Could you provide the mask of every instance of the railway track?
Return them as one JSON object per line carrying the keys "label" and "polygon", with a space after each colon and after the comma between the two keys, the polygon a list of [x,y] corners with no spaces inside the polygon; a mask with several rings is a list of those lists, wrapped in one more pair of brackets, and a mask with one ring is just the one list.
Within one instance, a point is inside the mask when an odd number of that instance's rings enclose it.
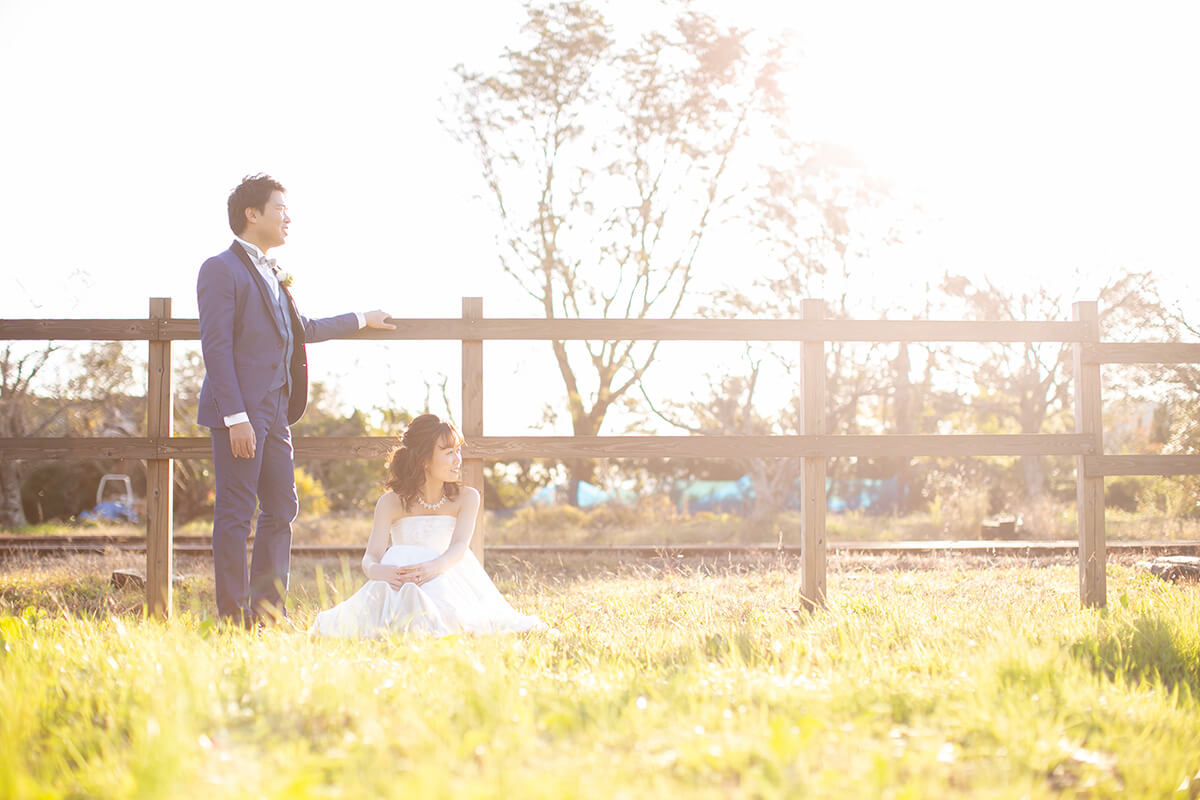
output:
{"label": "railway track", "polygon": [[[1078,543],[1071,540],[1036,541],[1032,540],[944,540],[890,542],[832,541],[826,546],[830,554],[917,555],[1003,555],[1024,557],[1070,555],[1078,552]],[[485,552],[492,555],[591,554],[619,554],[634,557],[665,557],[720,556],[738,554],[775,554],[800,555],[800,546],[699,544],[655,545],[488,545]],[[29,537],[1,536],[0,541],[0,559],[22,556],[61,556],[69,554],[146,551],[145,538],[138,536],[71,536]],[[1200,556],[1200,541],[1141,541],[1137,542],[1109,542],[1106,547],[1109,554],[1143,554],[1149,556],[1182,555]],[[298,544],[291,547],[295,556],[359,558],[363,551],[363,545],[312,545]],[[176,555],[211,556],[211,538],[203,536],[174,536],[173,549]]]}

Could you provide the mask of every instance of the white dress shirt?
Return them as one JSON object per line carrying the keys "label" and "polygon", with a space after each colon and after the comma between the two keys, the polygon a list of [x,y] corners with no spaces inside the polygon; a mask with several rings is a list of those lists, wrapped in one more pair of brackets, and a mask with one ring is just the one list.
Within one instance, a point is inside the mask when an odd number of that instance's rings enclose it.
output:
{"label": "white dress shirt", "polygon": [[260,274],[266,282],[274,300],[278,301],[279,295],[279,283],[274,270],[275,260],[269,258],[254,245],[240,238],[235,236],[235,240],[244,248]]}

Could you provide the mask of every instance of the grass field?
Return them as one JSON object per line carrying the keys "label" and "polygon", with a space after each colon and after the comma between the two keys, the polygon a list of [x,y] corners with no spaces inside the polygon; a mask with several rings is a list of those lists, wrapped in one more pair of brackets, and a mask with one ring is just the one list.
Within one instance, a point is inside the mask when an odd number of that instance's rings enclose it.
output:
{"label": "grass field", "polygon": [[[212,602],[210,560],[177,560],[176,617],[165,624],[140,619],[140,594],[108,587],[108,575],[116,566],[141,566],[138,555],[5,562],[0,572],[0,797],[456,797],[551,798],[676,797],[1200,797],[1200,587],[1164,583],[1126,563],[1109,567],[1110,611],[1079,609],[1075,566],[1066,559],[1051,562],[831,559],[828,609],[812,613],[797,610],[797,562],[779,560],[622,562],[597,559],[491,560],[489,570],[516,606],[550,621],[558,634],[338,642],[273,629],[257,635],[219,629],[206,617]],[[294,560],[291,617],[301,623],[361,583],[357,571],[335,561]]]}

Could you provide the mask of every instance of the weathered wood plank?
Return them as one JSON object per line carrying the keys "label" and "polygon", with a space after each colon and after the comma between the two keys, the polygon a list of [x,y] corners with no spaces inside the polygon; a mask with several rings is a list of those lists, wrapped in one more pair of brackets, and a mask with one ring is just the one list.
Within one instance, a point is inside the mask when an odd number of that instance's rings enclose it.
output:
{"label": "weathered wood plank", "polygon": [[325,460],[329,459],[354,458],[383,459],[400,443],[397,436],[365,437],[302,437],[294,440],[295,458],[300,459]]}
{"label": "weathered wood plank", "polygon": [[200,336],[199,323],[198,319],[172,319],[163,321],[158,334],[161,338],[169,340],[199,340]]}
{"label": "weathered wood plank", "polygon": [[978,342],[1079,341],[1083,330],[1074,322],[1049,321],[859,320],[651,319],[553,319],[493,318],[471,322],[450,319],[394,320],[396,331],[365,330],[348,337],[366,339],[545,340],[738,341],[957,341]]}
{"label": "weathered wood plank", "polygon": [[0,438],[0,460],[95,460],[129,458],[145,459],[159,457],[160,450],[150,439],[143,437],[127,437],[59,438],[25,437],[21,438]]}
{"label": "weathered wood plank", "polygon": [[[810,607],[825,606],[827,567],[826,544],[826,458],[822,456],[805,456],[801,463],[801,535],[803,551],[801,570],[801,600]],[[826,368],[823,342],[806,342],[801,345],[801,396],[800,433],[806,436],[819,436],[825,434],[825,384]],[[820,320],[825,316],[825,305],[822,300],[806,299],[802,303],[802,314],[805,321]]]}
{"label": "weathered wood plank", "polygon": [[[835,539],[828,542],[827,552],[838,555],[853,554],[914,556],[977,555],[994,555],[1030,558],[1078,554],[1078,540],[943,540],[886,542],[842,541]],[[801,547],[797,545],[757,544],[678,544],[663,543],[618,545],[538,545],[532,544],[488,545],[488,555],[506,554],[526,557],[541,554],[595,554],[628,555],[647,558],[722,557],[730,554],[801,555]],[[0,556],[59,555],[66,553],[142,552],[145,548],[144,539],[138,538],[117,542],[49,541],[40,537],[0,537]],[[1109,542],[1106,548],[1110,553],[1200,556],[1200,541],[1148,541]],[[292,547],[294,556],[358,558],[362,553],[362,545],[311,545],[297,544]],[[177,536],[174,547],[175,553],[198,557],[212,557],[211,542],[184,540]]]}
{"label": "weathered wood plank", "polygon": [[[1086,607],[1104,607],[1106,603],[1106,571],[1104,481],[1102,477],[1087,477],[1086,472],[1086,454],[1082,453],[1076,457],[1077,475],[1077,508],[1079,539],[1079,567],[1081,603]],[[1083,344],[1073,346],[1074,401],[1075,432],[1092,437],[1093,454],[1102,454],[1102,402],[1099,364],[1085,362]],[[1098,308],[1095,301],[1073,303],[1073,317],[1087,326],[1087,341],[1096,343],[1099,338]]]}
{"label": "weathered wood plank", "polygon": [[768,457],[926,456],[1039,455],[1070,455],[1094,452],[1091,437],[1075,434],[1027,434],[993,435],[988,434],[904,435],[706,436],[517,437],[484,437],[468,442],[466,450],[472,455],[499,461],[521,458],[690,457],[732,458],[749,456]]}
{"label": "weathered wood plank", "polygon": [[[145,593],[148,616],[170,618],[172,611],[173,535],[173,459],[161,457],[147,460],[146,515],[146,570]],[[147,431],[152,439],[169,440],[172,432],[173,410],[172,349],[171,340],[148,342]],[[150,319],[161,320],[171,318],[171,298],[151,298],[149,312]]]}
{"label": "weathered wood plank", "polygon": [[[461,383],[462,433],[467,441],[483,437],[483,340],[464,338],[461,347]],[[462,467],[462,480],[465,485],[473,487],[479,491],[481,500],[470,547],[481,564],[485,555],[484,548],[486,532],[484,528],[484,460],[474,453],[466,453]],[[471,327],[483,318],[483,299],[478,297],[463,297],[462,302],[463,322]]]}
{"label": "weathered wood plank", "polygon": [[1200,474],[1200,455],[1178,454],[1174,455],[1115,455],[1089,456],[1084,459],[1085,476],[1091,478],[1110,476],[1164,476]]}
{"label": "weathered wood plank", "polygon": [[[709,457],[713,458],[762,457],[971,456],[1000,455],[1095,455],[1092,436],[1079,434],[980,434],[910,435],[885,434],[879,435],[747,436],[602,436],[598,437],[484,436],[469,439],[464,449],[464,458],[497,461],[533,458]],[[169,439],[100,437],[92,438],[0,438],[0,460],[78,460],[132,458],[211,458],[211,445],[209,437],[173,437]],[[294,440],[296,459],[383,458],[398,443],[394,436],[380,437],[302,437]]]}
{"label": "weathered wood plank", "polygon": [[1200,343],[1083,343],[1084,364],[1200,364]]}
{"label": "weathered wood plank", "polygon": [[[431,319],[393,319],[394,332],[368,328],[341,338],[356,340],[581,340],[712,341],[832,341],[864,342],[919,341],[975,342],[1080,341],[1082,329],[1074,322],[1050,321],[864,320],[607,319]],[[157,340],[195,340],[199,338],[198,319],[144,320],[60,319],[56,320],[0,319],[0,340],[92,340],[96,341]]]}
{"label": "weathered wood plank", "polygon": [[1138,566],[1167,581],[1173,582],[1186,581],[1200,581],[1200,557],[1192,556],[1171,555],[1173,556],[1160,556],[1148,561],[1141,562]]}
{"label": "weathered wood plank", "polygon": [[0,319],[0,340],[75,340],[114,341],[149,340],[157,337],[161,324],[156,320],[142,319]]}
{"label": "weathered wood plank", "polygon": [[[141,437],[95,437],[91,438],[0,438],[0,460],[98,460],[128,458],[146,459],[161,458],[181,459],[188,458],[211,459],[211,441],[209,437],[172,437],[168,439]],[[296,459],[384,458],[397,443],[396,437],[309,437],[294,440]]]}

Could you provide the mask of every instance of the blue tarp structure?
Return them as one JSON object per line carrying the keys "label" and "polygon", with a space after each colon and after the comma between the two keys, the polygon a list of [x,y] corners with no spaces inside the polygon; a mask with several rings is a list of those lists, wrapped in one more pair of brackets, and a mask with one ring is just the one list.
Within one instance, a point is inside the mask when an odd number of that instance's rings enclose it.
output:
{"label": "blue tarp structure", "polygon": [[[834,513],[862,510],[869,514],[896,513],[900,507],[902,486],[896,477],[881,479],[857,478],[826,478],[827,509]],[[680,509],[692,513],[702,512],[749,513],[754,501],[754,492],[751,477],[747,474],[735,480],[698,480],[677,486],[672,494],[678,494],[677,503]],[[616,496],[582,480],[579,484],[579,507],[588,508],[610,502],[630,502],[632,498]],[[566,502],[567,485],[561,483],[546,486],[538,490],[530,499],[529,505],[550,505]],[[798,510],[801,506],[798,478],[784,504],[786,510]]]}
{"label": "blue tarp structure", "polygon": [[681,508],[691,513],[706,512],[740,513],[749,510],[754,495],[750,475],[745,475],[735,481],[700,480],[692,482],[682,487],[679,502]]}
{"label": "blue tarp structure", "polygon": [[[894,513],[899,510],[901,489],[900,481],[895,477],[883,479],[844,478],[826,478],[827,510],[836,513],[861,510],[871,514]],[[690,512],[715,511],[730,513],[741,513],[749,510],[754,500],[753,484],[748,474],[734,481],[694,481],[683,486],[680,492],[679,505]],[[788,510],[799,510],[801,504],[799,491],[800,487],[798,479],[783,506]]]}
{"label": "blue tarp structure", "polygon": [[[93,521],[106,520],[138,522],[138,515],[134,507],[134,499],[131,480],[129,475],[122,473],[110,473],[102,476],[98,484],[96,492],[96,504],[92,509],[81,512],[77,517],[82,521]],[[110,501],[104,501],[106,487],[110,482],[124,489],[121,499]]]}
{"label": "blue tarp structure", "polygon": [[[615,496],[586,481],[580,481],[578,485],[578,507],[586,508],[614,501],[629,501],[633,498]],[[552,505],[562,502],[566,502],[567,487],[565,483],[547,485],[538,490],[529,500],[529,505]]]}
{"label": "blue tarp structure", "polygon": [[138,522],[138,516],[135,510],[120,502],[103,502],[96,505],[93,509],[80,512],[78,518],[82,521],[103,520],[126,521],[134,523]]}
{"label": "blue tarp structure", "polygon": [[901,484],[896,477],[881,479],[853,478],[827,479],[827,510],[836,513],[861,510],[871,514],[896,513],[900,510]]}

